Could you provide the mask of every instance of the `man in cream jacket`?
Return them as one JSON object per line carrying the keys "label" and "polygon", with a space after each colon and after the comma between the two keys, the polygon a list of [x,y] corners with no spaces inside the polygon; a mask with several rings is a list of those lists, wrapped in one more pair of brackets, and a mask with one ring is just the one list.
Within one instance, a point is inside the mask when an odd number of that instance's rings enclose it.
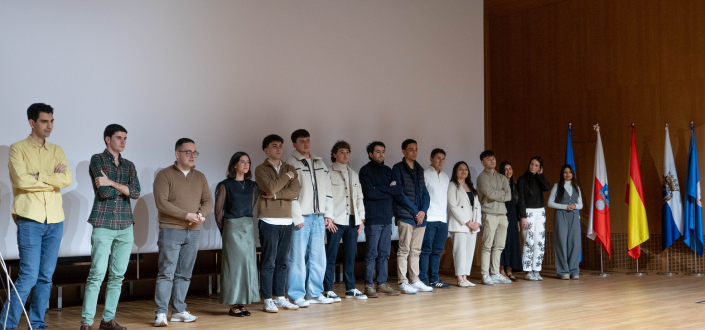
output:
{"label": "man in cream jacket", "polygon": [[329,176],[332,188],[333,208],[332,222],[327,224],[327,242],[326,253],[327,261],[324,285],[325,297],[337,300],[341,300],[332,290],[334,279],[334,268],[339,246],[342,238],[344,253],[344,276],[346,288],[346,299],[367,299],[367,296],[355,288],[354,269],[358,235],[362,232],[365,213],[362,191],[358,175],[348,164],[350,153],[350,145],[344,141],[337,141],[331,151],[331,169]]}
{"label": "man in cream jacket", "polygon": [[295,304],[302,308],[307,307],[311,304],[330,304],[335,300],[323,296],[323,283],[326,265],[326,259],[324,237],[326,224],[332,221],[333,206],[330,180],[328,176],[329,171],[323,160],[310,152],[310,133],[302,128],[292,133],[291,138],[295,150],[286,162],[296,169],[301,187],[301,192],[298,198],[293,200],[292,207],[292,213],[294,228],[288,262],[289,267],[288,280],[288,294]]}

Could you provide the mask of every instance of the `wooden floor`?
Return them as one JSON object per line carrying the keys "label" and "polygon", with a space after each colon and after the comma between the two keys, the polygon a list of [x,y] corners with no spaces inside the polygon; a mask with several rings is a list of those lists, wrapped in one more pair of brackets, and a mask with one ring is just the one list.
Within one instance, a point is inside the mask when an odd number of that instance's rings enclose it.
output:
{"label": "wooden floor", "polygon": [[[590,276],[586,270],[580,280],[565,281],[556,279],[544,271],[544,282],[519,281],[508,285],[478,286],[474,288],[437,289],[432,293],[422,293],[392,297],[382,296],[364,301],[343,298],[341,303],[330,305],[316,305],[296,311],[281,311],[275,314],[261,312],[262,303],[251,305],[252,316],[243,318],[228,317],[226,306],[219,305],[217,297],[191,296],[187,299],[188,310],[200,318],[193,324],[170,323],[168,329],[342,329],[435,329],[455,327],[489,329],[635,329],[705,329],[705,277],[701,278],[680,275],[669,277],[652,274],[640,277],[617,273],[605,278]],[[121,324],[131,330],[152,329],[155,303],[151,300],[120,302],[117,319]],[[81,307],[72,307],[47,311],[46,320],[51,329],[79,329]],[[336,285],[334,289],[339,295],[344,293],[342,285]],[[443,278],[448,283],[454,283],[451,278]],[[26,329],[26,322],[22,322],[20,329]],[[93,328],[99,324],[99,315]],[[358,282],[358,288],[362,289],[362,283]],[[102,312],[102,304],[97,310]]]}

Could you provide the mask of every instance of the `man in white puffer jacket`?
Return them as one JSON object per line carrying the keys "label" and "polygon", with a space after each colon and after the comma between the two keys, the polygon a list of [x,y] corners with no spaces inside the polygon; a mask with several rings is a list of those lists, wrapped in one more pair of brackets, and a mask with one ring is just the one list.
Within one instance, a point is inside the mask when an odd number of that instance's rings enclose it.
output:
{"label": "man in white puffer jacket", "polygon": [[302,308],[307,307],[311,304],[329,304],[341,299],[326,298],[323,294],[323,286],[326,264],[326,258],[324,238],[326,224],[332,221],[333,205],[330,180],[328,174],[329,170],[321,157],[317,157],[310,152],[310,133],[302,128],[292,132],[291,139],[295,150],[286,162],[296,168],[301,186],[301,194],[292,202],[292,216],[295,227],[292,236],[292,240],[288,263],[289,268],[288,279],[288,294],[295,304]]}

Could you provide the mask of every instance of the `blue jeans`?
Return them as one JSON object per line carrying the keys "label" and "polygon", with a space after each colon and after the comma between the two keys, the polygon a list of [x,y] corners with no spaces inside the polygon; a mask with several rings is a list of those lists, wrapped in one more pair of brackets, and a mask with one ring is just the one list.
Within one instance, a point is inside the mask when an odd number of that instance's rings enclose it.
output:
{"label": "blue jeans", "polygon": [[10,293],[9,302],[6,302],[0,317],[0,329],[4,323],[7,329],[16,328],[23,313],[23,307],[33,287],[33,298],[29,310],[30,323],[33,329],[45,327],[44,317],[52,286],[52,278],[56,265],[63,232],[63,223],[47,224],[17,216],[17,240],[20,261],[19,276],[15,283],[16,291],[13,289]]}
{"label": "blue jeans", "polygon": [[355,215],[350,215],[348,225],[336,225],[338,229],[335,233],[331,232],[326,232],[327,238],[326,255],[327,261],[324,284],[324,291],[332,291],[332,288],[334,280],[335,264],[341,239],[343,240],[344,255],[344,277],[347,291],[354,289],[355,285],[354,268],[357,249],[357,241],[358,235],[357,231],[359,227],[355,225]]}
{"label": "blue jeans", "polygon": [[[419,262],[419,279],[426,284],[437,282],[439,279],[440,256],[444,248],[448,233],[448,227],[447,223],[436,221],[429,221],[427,224],[423,239],[421,252]],[[429,283],[429,278],[428,274],[429,270],[429,261],[431,274]]]}
{"label": "blue jeans", "polygon": [[323,291],[323,285],[326,263],[325,245],[324,241],[325,229],[324,219],[322,215],[312,214],[310,215],[304,215],[304,226],[300,229],[294,228],[292,235],[291,248],[288,260],[289,269],[288,280],[288,295],[294,300],[305,298],[309,299],[319,297]]}
{"label": "blue jeans", "polygon": [[188,290],[199,247],[200,235],[200,230],[177,229],[171,228],[161,228],[159,232],[158,241],[159,256],[158,259],[158,267],[159,271],[157,276],[155,294],[155,301],[157,305],[156,313],[163,313],[168,314],[168,304],[171,297],[172,302],[172,313],[179,313],[185,311],[187,306],[185,300]]}
{"label": "blue jeans", "polygon": [[390,255],[391,245],[391,238],[392,224],[384,225],[370,225],[364,227],[366,238],[367,253],[366,258],[366,272],[365,285],[373,285],[373,280],[375,269],[377,269],[377,281],[378,285],[385,284],[388,278],[388,260]]}

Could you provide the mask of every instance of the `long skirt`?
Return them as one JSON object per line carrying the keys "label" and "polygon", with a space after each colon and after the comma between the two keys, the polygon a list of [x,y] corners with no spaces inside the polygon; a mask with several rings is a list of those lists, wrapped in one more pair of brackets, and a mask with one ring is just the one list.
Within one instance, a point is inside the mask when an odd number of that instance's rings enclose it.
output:
{"label": "long skirt", "polygon": [[256,251],[253,220],[250,216],[234,219],[224,219],[222,238],[222,263],[221,290],[219,300],[221,304],[233,305],[238,304],[248,304],[260,301],[258,275],[256,256]]}

